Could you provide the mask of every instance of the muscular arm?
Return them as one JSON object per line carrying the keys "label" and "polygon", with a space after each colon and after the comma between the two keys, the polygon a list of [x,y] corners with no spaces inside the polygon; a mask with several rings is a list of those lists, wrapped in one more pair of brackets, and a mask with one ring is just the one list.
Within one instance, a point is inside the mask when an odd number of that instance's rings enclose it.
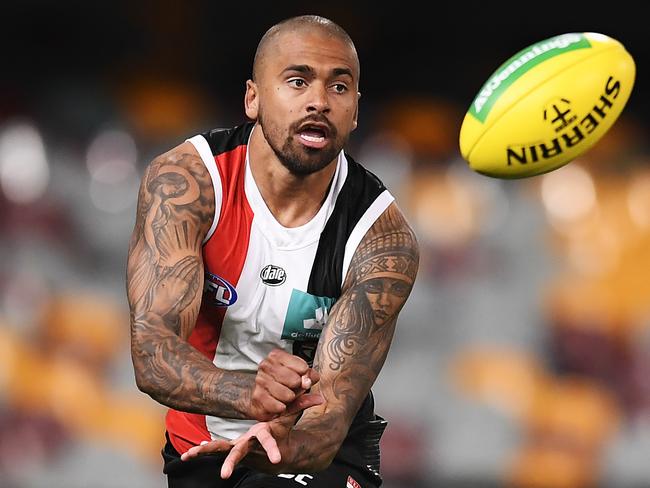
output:
{"label": "muscular arm", "polygon": [[245,434],[232,443],[217,441],[191,449],[181,457],[185,460],[207,453],[230,451],[221,470],[222,477],[229,478],[236,464],[242,461],[265,472],[313,472],[325,469],[332,461],[346,436],[353,419],[383,366],[391,343],[398,315],[410,293],[416,277],[419,260],[419,252],[415,235],[394,203],[382,215],[364,237],[354,255],[345,281],[342,295],[333,308],[319,341],[313,365],[320,374],[320,382],[311,390],[322,395],[326,401],[319,406],[307,409],[294,426],[295,416],[284,416],[267,423],[256,424]]}
{"label": "muscular arm", "polygon": [[313,366],[321,374],[321,382],[315,387],[327,401],[322,405],[307,410],[291,432],[287,460],[291,462],[291,468],[301,472],[323,469],[331,463],[346,435],[353,419],[383,366],[391,343],[398,315],[409,295],[416,277],[419,255],[416,238],[398,208],[393,203],[363,238],[352,259],[341,298],[337,302],[320,339]]}
{"label": "muscular arm", "polygon": [[251,418],[250,411],[251,394],[255,381],[255,375],[221,370],[187,342],[196,320],[202,297],[204,272],[201,252],[202,242],[212,222],[215,206],[214,194],[210,176],[193,146],[187,142],[155,159],[146,170],[140,188],[136,221],[130,244],[127,271],[127,288],[131,319],[131,349],[137,385],[143,391],[162,404],[182,411],[238,418]]}

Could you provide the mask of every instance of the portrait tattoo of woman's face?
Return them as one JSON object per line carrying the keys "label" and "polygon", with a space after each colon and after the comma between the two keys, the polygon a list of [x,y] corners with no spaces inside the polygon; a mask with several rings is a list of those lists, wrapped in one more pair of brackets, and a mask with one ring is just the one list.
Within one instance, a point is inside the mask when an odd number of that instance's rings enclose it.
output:
{"label": "portrait tattoo of woman's face", "polygon": [[399,279],[387,278],[382,279],[378,278],[373,278],[363,282],[363,290],[372,310],[373,320],[376,326],[383,325],[385,322],[396,314],[408,295],[411,287],[407,281]]}

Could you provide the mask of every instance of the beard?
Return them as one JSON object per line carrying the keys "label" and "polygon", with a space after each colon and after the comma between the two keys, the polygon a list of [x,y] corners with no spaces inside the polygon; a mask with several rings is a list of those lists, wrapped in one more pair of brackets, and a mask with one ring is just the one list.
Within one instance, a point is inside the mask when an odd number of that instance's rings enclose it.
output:
{"label": "beard", "polygon": [[[290,173],[296,176],[307,176],[321,170],[330,164],[338,155],[345,144],[347,139],[340,140],[337,129],[323,116],[310,116],[290,125],[287,137],[283,141],[281,131],[277,125],[266,120],[261,110],[258,116],[258,122],[266,140],[281,163]],[[323,149],[310,148],[295,142],[294,136],[302,125],[310,121],[328,124],[328,138],[333,142]]]}

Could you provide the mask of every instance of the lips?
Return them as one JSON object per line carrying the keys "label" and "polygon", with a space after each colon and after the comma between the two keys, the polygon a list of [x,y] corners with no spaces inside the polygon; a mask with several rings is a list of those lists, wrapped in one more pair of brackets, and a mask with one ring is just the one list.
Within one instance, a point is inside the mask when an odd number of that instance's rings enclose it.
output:
{"label": "lips", "polygon": [[307,146],[317,148],[324,146],[326,144],[330,131],[328,125],[321,123],[309,122],[301,125],[297,132],[300,139]]}
{"label": "lips", "polygon": [[374,314],[376,318],[382,321],[384,321],[388,318],[389,314],[383,311],[379,310],[377,311],[375,311]]}
{"label": "lips", "polygon": [[312,122],[308,122],[301,125],[298,132],[302,133],[304,132],[317,134],[320,136],[327,137],[330,131],[328,125],[324,123]]}

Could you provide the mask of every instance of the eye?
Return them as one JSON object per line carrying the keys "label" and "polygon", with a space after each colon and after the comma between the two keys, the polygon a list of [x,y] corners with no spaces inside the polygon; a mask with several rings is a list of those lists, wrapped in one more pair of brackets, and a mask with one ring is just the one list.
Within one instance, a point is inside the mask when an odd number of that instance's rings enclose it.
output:
{"label": "eye", "polygon": [[400,281],[396,281],[391,287],[391,292],[397,296],[402,297],[407,296],[409,292],[409,287],[410,286],[405,283]]}
{"label": "eye", "polygon": [[306,84],[305,80],[301,78],[295,78],[288,80],[288,83],[293,85],[294,87],[299,88],[304,87]]}
{"label": "eye", "polygon": [[383,285],[380,279],[370,279],[364,283],[364,288],[367,293],[373,294],[377,294],[382,292],[383,290]]}
{"label": "eye", "polygon": [[348,92],[348,88],[345,84],[341,83],[337,83],[332,86],[332,87],[335,92],[341,94],[346,92],[347,90]]}

